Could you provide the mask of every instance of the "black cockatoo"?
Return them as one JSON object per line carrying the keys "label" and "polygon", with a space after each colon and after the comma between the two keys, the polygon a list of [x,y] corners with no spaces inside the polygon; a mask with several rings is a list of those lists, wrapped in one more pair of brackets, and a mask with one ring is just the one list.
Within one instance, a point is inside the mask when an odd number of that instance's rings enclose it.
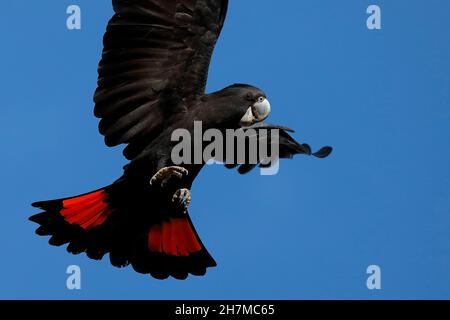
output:
{"label": "black cockatoo", "polygon": [[[95,116],[101,118],[99,129],[109,147],[127,144],[123,154],[130,162],[124,169],[124,175],[111,185],[83,195],[57,200],[38,202],[32,205],[45,211],[31,217],[30,220],[40,225],[36,234],[50,237],[49,244],[57,246],[68,244],[67,249],[72,254],[86,253],[89,258],[102,259],[108,252],[112,265],[119,267],[131,265],[138,272],[151,275],[158,279],[165,279],[171,276],[177,279],[186,279],[189,274],[200,276],[205,275],[207,268],[217,265],[202,243],[192,224],[187,211],[191,199],[190,190],[193,182],[205,163],[175,165],[170,156],[175,144],[171,138],[172,131],[181,128],[192,132],[195,121],[201,121],[204,129],[254,129],[258,139],[260,130],[279,130],[279,158],[291,158],[297,154],[313,155],[319,158],[327,157],[333,150],[328,146],[313,154],[307,144],[299,144],[288,133],[289,129],[263,123],[270,111],[270,105],[264,92],[252,86],[236,84],[210,94],[205,94],[209,63],[227,14],[228,0],[113,0],[114,15],[109,22],[104,38],[104,48],[98,71],[98,87],[95,94]],[[240,173],[248,172],[258,165],[247,163],[226,163],[227,168],[238,168]]]}

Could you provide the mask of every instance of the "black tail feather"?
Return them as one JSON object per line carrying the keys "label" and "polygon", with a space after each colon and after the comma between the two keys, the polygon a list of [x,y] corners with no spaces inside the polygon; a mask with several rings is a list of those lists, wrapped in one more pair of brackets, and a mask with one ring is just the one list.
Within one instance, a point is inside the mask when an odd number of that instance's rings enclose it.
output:
{"label": "black tail feather", "polygon": [[[109,252],[109,259],[112,265],[120,268],[130,265],[138,272],[151,275],[158,279],[165,279],[171,276],[177,279],[186,279],[189,274],[201,276],[205,275],[207,268],[217,265],[202,244],[202,250],[186,257],[171,256],[164,254],[150,252],[147,239],[148,229],[143,222],[132,220],[137,217],[128,211],[140,210],[140,205],[130,204],[119,199],[115,205],[113,199],[108,198],[109,205],[114,207],[113,212],[102,224],[89,229],[83,228],[79,225],[66,221],[67,217],[73,217],[77,215],[78,211],[71,211],[66,217],[61,213],[67,210],[64,204],[81,197],[94,194],[94,192],[71,198],[33,203],[34,207],[45,210],[30,217],[29,220],[40,225],[35,232],[41,236],[50,236],[49,244],[58,247],[68,244],[67,251],[76,255],[84,253],[91,259],[100,260]],[[117,196],[121,193],[115,190],[113,195]],[[130,209],[122,209],[125,204]],[[83,215],[83,209],[78,213]],[[116,204],[121,203],[121,208]]]}

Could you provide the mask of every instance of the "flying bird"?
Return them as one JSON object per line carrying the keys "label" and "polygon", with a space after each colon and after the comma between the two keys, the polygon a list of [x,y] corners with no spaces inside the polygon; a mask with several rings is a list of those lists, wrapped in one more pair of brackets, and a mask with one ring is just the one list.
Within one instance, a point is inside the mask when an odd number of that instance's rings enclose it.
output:
{"label": "flying bird", "polygon": [[[105,144],[110,147],[126,144],[123,154],[129,160],[121,177],[111,185],[79,196],[33,203],[44,212],[32,216],[30,220],[40,225],[36,232],[40,236],[50,236],[49,244],[56,246],[68,244],[67,251],[74,254],[86,253],[89,258],[99,260],[108,253],[111,264],[117,267],[132,266],[135,271],[161,279],[174,278],[184,280],[190,275],[203,276],[209,267],[215,267],[216,263],[201,241],[190,219],[188,210],[191,199],[190,188],[205,164],[175,164],[170,157],[175,143],[170,139],[173,131],[181,128],[192,132],[195,121],[201,121],[204,129],[230,129],[255,130],[258,140],[262,129],[279,130],[279,158],[290,158],[299,153],[325,159],[332,151],[332,147],[325,147],[313,154],[308,144],[300,144],[291,137],[289,128],[264,123],[272,109],[265,93],[254,86],[239,84],[232,85],[217,92],[207,94],[205,90],[211,57],[225,21],[229,0],[113,0],[114,15],[109,22],[103,41],[104,47],[98,70],[98,86],[94,96],[94,115],[100,119],[99,130],[105,138]],[[258,164],[243,163],[226,163],[227,168],[236,168],[242,175],[255,168]],[[259,158],[258,165],[268,166]]]}

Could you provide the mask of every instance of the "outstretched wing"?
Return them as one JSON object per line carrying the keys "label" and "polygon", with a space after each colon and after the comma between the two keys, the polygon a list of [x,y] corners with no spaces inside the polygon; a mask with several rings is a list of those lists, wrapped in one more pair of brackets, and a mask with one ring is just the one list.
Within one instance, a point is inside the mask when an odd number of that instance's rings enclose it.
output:
{"label": "outstretched wing", "polygon": [[[297,155],[302,154],[319,158],[327,158],[333,151],[332,147],[327,146],[314,153],[312,152],[311,147],[307,144],[302,144],[298,142],[289,134],[295,132],[291,129],[286,127],[263,123],[258,123],[246,129],[253,129],[253,135],[247,135],[249,141],[255,134],[259,144],[262,142],[268,146],[268,159],[261,159],[258,154],[258,163],[250,163],[247,158],[246,163],[242,163],[226,164],[225,166],[229,169],[238,168],[238,172],[241,174],[246,174],[258,166],[267,168],[274,164],[267,161],[271,159],[273,149],[278,143],[278,159],[290,159]],[[271,141],[271,130],[278,130],[279,134],[279,141]],[[247,148],[246,153],[248,155],[250,151],[247,143],[246,148]],[[263,135],[261,130],[265,130]]]}
{"label": "outstretched wing", "polygon": [[138,156],[153,138],[165,128],[177,114],[183,112],[191,106],[193,102],[204,94],[211,57],[225,19],[229,0],[112,0],[115,14],[109,23],[104,38],[104,48],[98,71],[99,75],[98,84],[94,99],[95,103],[95,115],[101,119],[99,127],[100,133],[104,135],[106,146],[116,146],[123,143],[128,144],[124,151],[125,157],[131,160]]}

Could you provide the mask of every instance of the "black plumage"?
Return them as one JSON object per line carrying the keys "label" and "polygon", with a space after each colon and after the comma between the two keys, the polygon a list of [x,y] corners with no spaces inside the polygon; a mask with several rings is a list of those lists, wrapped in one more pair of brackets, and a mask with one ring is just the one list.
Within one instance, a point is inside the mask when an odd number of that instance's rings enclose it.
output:
{"label": "black plumage", "polygon": [[[204,275],[207,268],[215,266],[215,262],[202,243],[186,211],[190,200],[182,190],[189,190],[204,164],[184,164],[180,167],[188,173],[170,172],[169,168],[176,168],[171,158],[171,151],[175,144],[170,139],[174,129],[184,128],[192,133],[195,121],[201,121],[205,130],[214,128],[223,131],[230,129],[255,130],[256,139],[260,139],[261,130],[280,130],[280,158],[291,158],[297,154],[313,155],[319,158],[327,157],[333,150],[328,146],[313,154],[309,145],[297,143],[289,134],[290,129],[263,123],[254,106],[268,107],[265,93],[253,86],[236,84],[211,94],[205,94],[209,63],[224,23],[229,0],[112,0],[115,13],[109,23],[103,40],[104,48],[98,71],[98,86],[94,98],[95,105],[94,114],[100,119],[99,130],[109,147],[125,144],[124,155],[130,162],[125,166],[123,176],[110,186],[77,197],[34,203],[44,211],[29,218],[40,225],[36,233],[43,236],[51,236],[49,243],[56,246],[68,244],[67,250],[74,254],[86,253],[89,258],[100,259],[108,253],[112,264],[120,268],[131,264],[135,270],[162,280],[170,276],[179,279],[186,279],[188,275]],[[258,158],[258,164],[242,163],[227,163],[225,167],[234,168],[244,174],[259,166],[269,166]],[[157,179],[160,172],[181,175],[165,184]],[[249,111],[255,122],[248,126],[241,123]],[[150,179],[159,183],[150,184]]]}

